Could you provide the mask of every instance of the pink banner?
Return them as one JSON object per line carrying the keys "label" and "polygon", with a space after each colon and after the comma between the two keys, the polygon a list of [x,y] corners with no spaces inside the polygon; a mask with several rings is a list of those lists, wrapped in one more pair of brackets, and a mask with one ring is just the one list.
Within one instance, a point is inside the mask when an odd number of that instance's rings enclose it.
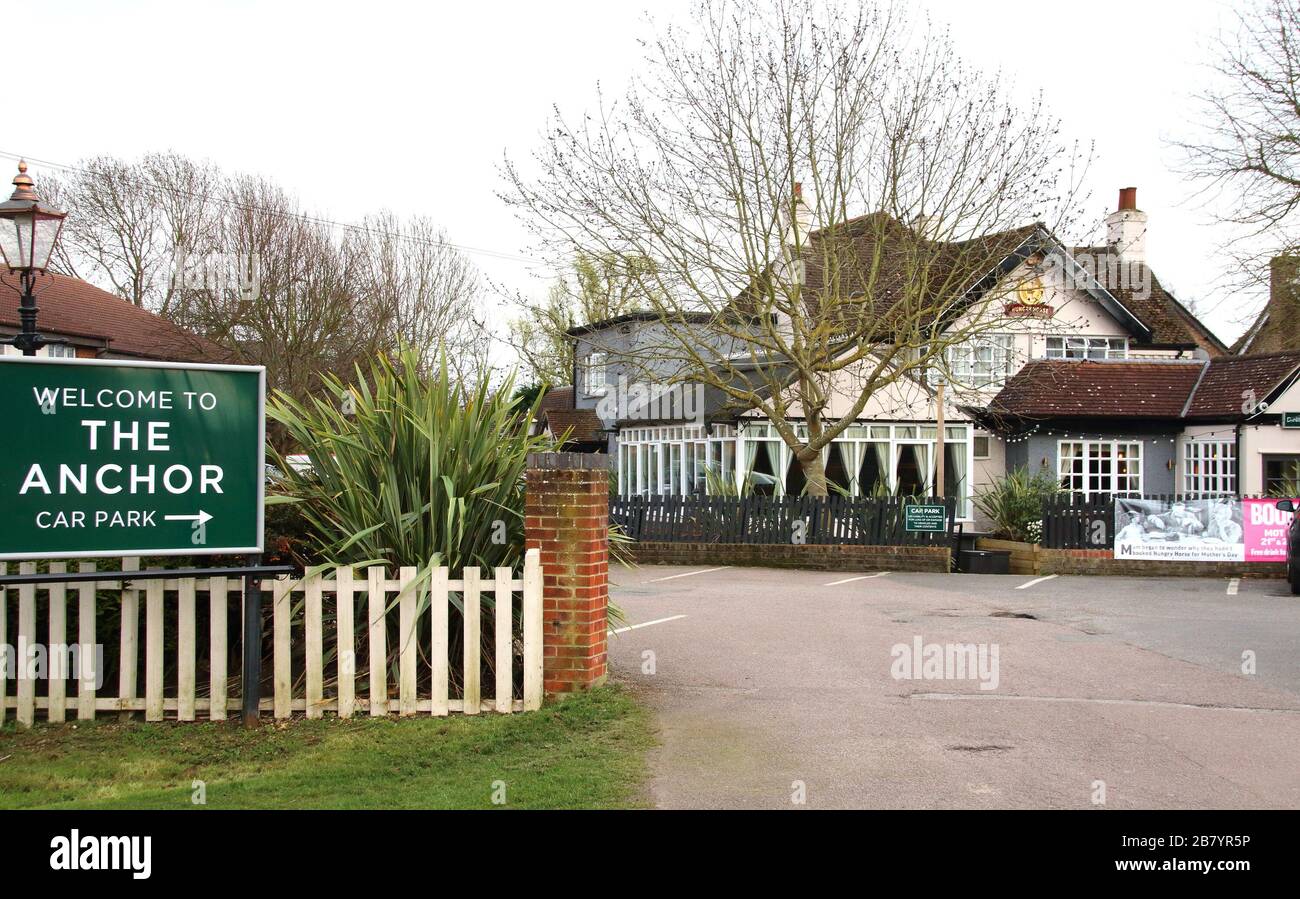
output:
{"label": "pink banner", "polygon": [[1245,552],[1245,560],[1249,562],[1285,562],[1289,526],[1294,513],[1277,510],[1275,499],[1243,499],[1243,521]]}

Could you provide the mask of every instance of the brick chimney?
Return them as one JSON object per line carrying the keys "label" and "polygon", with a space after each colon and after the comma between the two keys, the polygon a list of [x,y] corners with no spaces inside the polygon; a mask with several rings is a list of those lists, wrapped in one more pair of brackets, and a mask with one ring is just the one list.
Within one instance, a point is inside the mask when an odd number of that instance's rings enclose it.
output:
{"label": "brick chimney", "polygon": [[1123,261],[1144,263],[1146,258],[1145,253],[1145,242],[1148,220],[1147,214],[1137,208],[1136,199],[1136,187],[1120,188],[1118,209],[1106,217],[1107,237],[1107,244]]}
{"label": "brick chimney", "polygon": [[1300,348],[1300,256],[1292,255],[1272,257],[1270,264],[1270,286],[1269,299],[1265,311],[1266,318],[1249,348],[1250,353],[1278,352]]}

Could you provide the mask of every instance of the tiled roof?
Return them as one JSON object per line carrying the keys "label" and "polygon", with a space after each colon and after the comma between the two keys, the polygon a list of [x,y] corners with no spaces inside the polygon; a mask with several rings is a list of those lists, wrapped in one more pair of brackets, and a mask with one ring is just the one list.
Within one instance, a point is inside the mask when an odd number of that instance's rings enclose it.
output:
{"label": "tiled roof", "polygon": [[1030,417],[1072,416],[1079,417],[1134,417],[1179,418],[1204,367],[1204,361],[1112,361],[1038,360],[1027,363],[989,404],[990,412]]}
{"label": "tiled roof", "polygon": [[[803,248],[804,300],[811,316],[819,316],[822,299],[832,288],[837,299],[835,313],[844,319],[843,332],[854,333],[868,326],[884,335],[896,321],[914,327],[916,317],[944,306],[939,297],[962,296],[1041,229],[1037,223],[960,242],[931,241],[914,228],[884,213],[872,213],[811,232]],[[754,295],[766,289],[761,279],[740,293],[731,309],[750,315],[769,307]],[[957,304],[950,307],[954,316],[962,310]]]}
{"label": "tiled roof", "polygon": [[1242,415],[1244,405],[1253,397],[1255,401],[1264,401],[1277,386],[1300,366],[1300,350],[1278,353],[1216,358],[1208,367],[1187,409],[1187,417],[1215,417]]}
{"label": "tiled roof", "polygon": [[1259,356],[1224,356],[1209,360],[1126,360],[1118,361],[1038,360],[1027,363],[989,404],[988,411],[994,415],[1033,418],[1067,417],[1172,419],[1193,418],[1233,419],[1244,416],[1243,404],[1249,395],[1262,402],[1300,367],[1300,351]]}
{"label": "tiled roof", "polygon": [[560,410],[570,410],[574,408],[574,389],[572,385],[552,388],[546,391],[541,400],[539,411]]}
{"label": "tiled roof", "polygon": [[[169,361],[220,362],[229,360],[228,354],[219,346],[121,298],[76,278],[50,273],[38,278],[34,292],[39,309],[38,328],[46,337],[64,337],[72,342],[96,346],[108,354]],[[21,295],[18,276],[4,273],[0,278],[0,328],[16,331],[20,325],[18,311]]]}
{"label": "tiled roof", "polygon": [[[1127,286],[1106,284],[1104,275],[1115,265],[1111,258],[1113,251],[1107,247],[1075,247],[1072,251],[1077,258],[1083,255],[1090,256],[1103,287],[1152,331],[1151,346],[1198,347],[1213,357],[1228,352],[1228,348],[1185,307],[1161,285],[1154,273],[1145,263],[1128,263]],[[1149,283],[1149,290],[1140,289]]]}
{"label": "tiled roof", "polygon": [[568,442],[597,442],[605,439],[604,424],[594,410],[586,409],[552,409],[543,411],[541,417],[544,424],[554,437],[558,438],[568,433]]}

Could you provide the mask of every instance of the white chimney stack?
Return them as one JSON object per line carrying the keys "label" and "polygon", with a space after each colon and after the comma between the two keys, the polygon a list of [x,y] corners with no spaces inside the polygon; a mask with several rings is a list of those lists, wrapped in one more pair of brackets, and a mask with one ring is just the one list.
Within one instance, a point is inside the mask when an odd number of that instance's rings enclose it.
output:
{"label": "white chimney stack", "polygon": [[1136,208],[1136,187],[1120,188],[1118,209],[1106,217],[1107,237],[1107,244],[1119,257],[1122,261],[1145,263],[1145,241],[1148,224],[1148,215]]}
{"label": "white chimney stack", "polygon": [[794,186],[794,215],[787,241],[789,246],[805,246],[813,223],[813,211],[803,198],[802,183],[796,182]]}

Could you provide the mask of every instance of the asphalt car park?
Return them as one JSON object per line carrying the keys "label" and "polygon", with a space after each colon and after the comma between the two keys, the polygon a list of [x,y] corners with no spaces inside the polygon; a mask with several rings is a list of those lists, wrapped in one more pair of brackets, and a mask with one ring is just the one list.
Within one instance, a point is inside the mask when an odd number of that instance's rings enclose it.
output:
{"label": "asphalt car park", "polygon": [[[1295,762],[1300,732],[1300,607],[1283,580],[1001,576],[649,566],[612,571],[611,597],[628,619],[610,639],[611,670],[652,705],[658,717],[661,745],[652,755],[651,801],[663,807],[1154,808],[1300,807],[1300,768]],[[932,646],[971,665],[922,666]]]}

